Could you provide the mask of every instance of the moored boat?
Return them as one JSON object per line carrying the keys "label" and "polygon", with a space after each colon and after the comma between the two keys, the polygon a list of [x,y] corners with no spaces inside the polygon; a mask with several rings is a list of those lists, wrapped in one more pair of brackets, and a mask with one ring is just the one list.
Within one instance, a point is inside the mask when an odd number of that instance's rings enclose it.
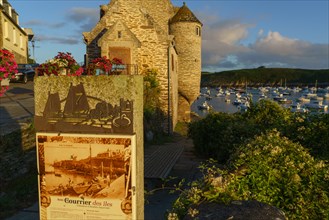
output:
{"label": "moored boat", "polygon": [[210,105],[206,102],[208,101],[204,101],[201,105],[198,106],[198,109],[201,110],[210,110]]}

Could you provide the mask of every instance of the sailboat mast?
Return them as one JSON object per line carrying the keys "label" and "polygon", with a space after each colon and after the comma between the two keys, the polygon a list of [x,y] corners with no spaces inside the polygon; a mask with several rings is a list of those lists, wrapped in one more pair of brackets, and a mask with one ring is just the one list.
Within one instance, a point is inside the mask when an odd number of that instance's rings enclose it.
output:
{"label": "sailboat mast", "polygon": [[103,160],[101,163],[101,177],[104,178],[103,165]]}
{"label": "sailboat mast", "polygon": [[91,144],[90,147],[90,154],[89,159],[90,167],[91,171],[90,169],[91,173],[91,176],[93,176],[93,171],[92,164],[91,151]]}

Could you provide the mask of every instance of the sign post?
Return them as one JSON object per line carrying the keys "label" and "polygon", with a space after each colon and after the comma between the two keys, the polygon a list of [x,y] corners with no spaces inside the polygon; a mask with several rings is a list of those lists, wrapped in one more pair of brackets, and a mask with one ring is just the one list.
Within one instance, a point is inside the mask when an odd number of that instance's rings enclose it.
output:
{"label": "sign post", "polygon": [[143,81],[142,76],[95,76],[67,77],[44,76],[35,78],[35,126],[37,133],[37,149],[39,184],[39,194],[40,220],[54,219],[140,219],[144,217],[143,140]]}

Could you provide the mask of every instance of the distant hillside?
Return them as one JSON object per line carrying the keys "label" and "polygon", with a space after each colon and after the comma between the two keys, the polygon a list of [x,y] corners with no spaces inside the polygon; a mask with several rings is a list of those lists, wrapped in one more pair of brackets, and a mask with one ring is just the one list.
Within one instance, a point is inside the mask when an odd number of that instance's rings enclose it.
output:
{"label": "distant hillside", "polygon": [[316,70],[302,69],[276,68],[270,68],[260,67],[255,69],[246,69],[226,71],[214,73],[202,73],[201,86],[217,87],[220,86],[233,86],[238,87],[245,86],[247,81],[247,86],[284,86],[285,84],[288,86],[306,86],[304,85],[314,86],[316,81],[318,86],[329,86],[329,69]]}

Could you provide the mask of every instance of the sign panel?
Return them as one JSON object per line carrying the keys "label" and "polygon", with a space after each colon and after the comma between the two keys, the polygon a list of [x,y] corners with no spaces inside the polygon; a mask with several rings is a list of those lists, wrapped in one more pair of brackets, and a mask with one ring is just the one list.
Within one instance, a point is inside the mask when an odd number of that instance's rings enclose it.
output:
{"label": "sign panel", "polygon": [[135,194],[136,172],[136,139],[135,135],[115,135],[73,134],[37,133],[37,147],[39,182],[39,193],[40,219],[44,220],[67,219],[136,219],[136,198]]}
{"label": "sign panel", "polygon": [[35,114],[35,126],[37,131],[52,132],[58,132],[58,131],[70,133],[70,132],[87,133],[102,133],[109,134],[107,133],[124,134],[133,134],[133,101],[120,99],[120,105],[113,105],[105,101],[100,98],[89,95],[85,88],[84,83],[80,83],[76,85],[71,84],[68,90],[67,96],[60,98],[60,92],[48,92],[47,100],[44,106],[38,106],[39,108],[44,109],[40,115]]}

